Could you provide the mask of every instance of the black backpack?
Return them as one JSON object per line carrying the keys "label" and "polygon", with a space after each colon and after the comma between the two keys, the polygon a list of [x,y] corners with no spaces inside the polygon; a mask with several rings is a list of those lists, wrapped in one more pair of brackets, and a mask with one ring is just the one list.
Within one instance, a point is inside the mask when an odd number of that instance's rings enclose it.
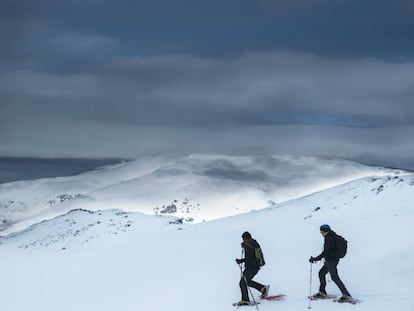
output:
{"label": "black backpack", "polygon": [[345,257],[346,253],[347,253],[348,243],[346,239],[339,235],[337,235],[336,240],[336,254],[338,258],[341,258]]}

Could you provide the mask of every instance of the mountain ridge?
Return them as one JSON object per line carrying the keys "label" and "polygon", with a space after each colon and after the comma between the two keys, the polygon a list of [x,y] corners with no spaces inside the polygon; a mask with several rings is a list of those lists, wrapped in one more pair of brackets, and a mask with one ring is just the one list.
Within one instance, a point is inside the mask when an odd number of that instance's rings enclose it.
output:
{"label": "mountain ridge", "polygon": [[104,168],[72,176],[17,182],[0,185],[0,228],[9,232],[16,225],[30,224],[30,217],[38,219],[56,216],[72,209],[81,208],[95,210],[118,208],[127,211],[138,211],[150,214],[155,214],[171,206],[176,205],[175,215],[196,222],[224,217],[248,211],[252,209],[261,209],[272,205],[276,202],[281,202],[308,194],[364,176],[391,174],[396,175],[406,174],[406,171],[371,167],[348,161],[335,159],[331,160],[308,157],[273,156],[238,156],[189,154],[191,155],[168,157],[170,156],[148,157],[108,166]]}

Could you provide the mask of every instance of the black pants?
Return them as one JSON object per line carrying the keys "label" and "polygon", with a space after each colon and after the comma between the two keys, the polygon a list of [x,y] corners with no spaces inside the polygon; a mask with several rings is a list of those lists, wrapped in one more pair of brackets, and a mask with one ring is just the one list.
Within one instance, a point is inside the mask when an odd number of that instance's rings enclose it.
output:
{"label": "black pants", "polygon": [[[247,301],[249,301],[248,290],[247,286],[252,287],[259,291],[265,286],[261,284],[252,280],[254,276],[258,273],[259,269],[245,269],[243,272],[243,276],[240,281],[239,283],[241,291],[242,299],[242,300]],[[247,280],[247,285],[246,283]]]}
{"label": "black pants", "polygon": [[329,272],[331,276],[332,281],[337,285],[343,295],[346,295],[351,296],[350,294],[341,280],[338,275],[337,266],[339,262],[339,260],[334,260],[336,261],[326,261],[322,267],[319,272],[320,286],[319,291],[323,293],[326,293],[326,274]]}

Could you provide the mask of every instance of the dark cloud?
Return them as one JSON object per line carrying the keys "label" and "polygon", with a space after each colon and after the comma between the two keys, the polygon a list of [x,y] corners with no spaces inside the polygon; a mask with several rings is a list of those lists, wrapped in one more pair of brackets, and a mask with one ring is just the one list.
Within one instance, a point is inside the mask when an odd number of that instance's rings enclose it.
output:
{"label": "dark cloud", "polygon": [[51,119],[82,120],[116,124],[131,124],[152,126],[201,127],[205,128],[283,124],[303,124],[352,127],[384,127],[413,123],[414,109],[410,102],[414,91],[414,63],[395,64],[372,59],[364,60],[333,60],[304,54],[272,53],[246,54],[236,59],[218,60],[193,57],[185,55],[172,55],[163,57],[133,58],[109,63],[88,74],[58,74],[23,71],[4,75],[0,88],[6,99],[1,107],[10,118],[20,116],[31,119],[47,117]]}
{"label": "dark cloud", "polygon": [[408,1],[306,0],[256,1],[234,0],[162,1],[115,1],[93,0],[53,1],[5,0],[0,3],[0,35],[3,43],[0,54],[0,155],[132,157],[139,154],[162,152],[286,153],[335,156],[383,163],[412,165],[408,155],[413,152],[410,141],[413,133],[414,109],[411,102],[414,95],[414,42],[412,38],[414,27],[414,6]]}
{"label": "dark cloud", "polygon": [[113,58],[138,55],[146,56],[176,53],[190,54],[205,57],[236,57],[248,51],[255,52],[283,49],[331,57],[374,57],[390,61],[413,61],[414,47],[412,36],[414,30],[413,7],[410,1],[402,0],[389,1],[385,0],[368,1],[350,0],[328,1],[324,0],[304,1],[250,1],[245,0],[207,1],[112,1],[96,0],[74,1],[56,1],[4,0],[0,7],[1,15],[0,32],[2,39],[8,43],[0,56],[3,61],[14,61],[45,71],[88,71],[101,62]]}

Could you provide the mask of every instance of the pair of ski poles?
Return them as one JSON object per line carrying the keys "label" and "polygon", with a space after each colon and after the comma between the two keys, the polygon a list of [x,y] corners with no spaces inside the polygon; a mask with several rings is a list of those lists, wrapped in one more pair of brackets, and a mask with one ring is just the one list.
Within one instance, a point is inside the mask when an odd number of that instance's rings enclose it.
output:
{"label": "pair of ski poles", "polygon": [[[252,296],[253,302],[257,310],[259,311],[258,305],[256,302],[250,287],[248,286],[248,282],[246,278],[243,273],[242,266],[242,264],[239,264],[239,266],[241,273],[241,278],[243,278],[249,291],[251,298]],[[311,301],[310,297],[312,296],[312,263],[310,263],[310,272],[309,291],[309,296],[308,309],[311,309]],[[243,252],[244,254],[243,250],[242,253],[241,258],[243,258]]]}
{"label": "pair of ski poles", "polygon": [[[308,309],[309,309],[313,308],[311,306],[311,301],[310,297],[312,296],[312,267],[313,263],[310,263],[310,277],[309,292],[309,300]],[[329,278],[329,276],[327,277]],[[327,280],[329,281],[329,279]]]}
{"label": "pair of ski poles", "polygon": [[[257,303],[254,297],[251,289],[248,285],[248,283],[247,279],[243,273],[242,266],[241,262],[239,265],[239,266],[241,273],[241,278],[243,278],[247,288],[253,300],[253,302],[257,310],[258,311],[260,311]],[[244,256],[244,250],[242,250],[241,258],[245,257]]]}

